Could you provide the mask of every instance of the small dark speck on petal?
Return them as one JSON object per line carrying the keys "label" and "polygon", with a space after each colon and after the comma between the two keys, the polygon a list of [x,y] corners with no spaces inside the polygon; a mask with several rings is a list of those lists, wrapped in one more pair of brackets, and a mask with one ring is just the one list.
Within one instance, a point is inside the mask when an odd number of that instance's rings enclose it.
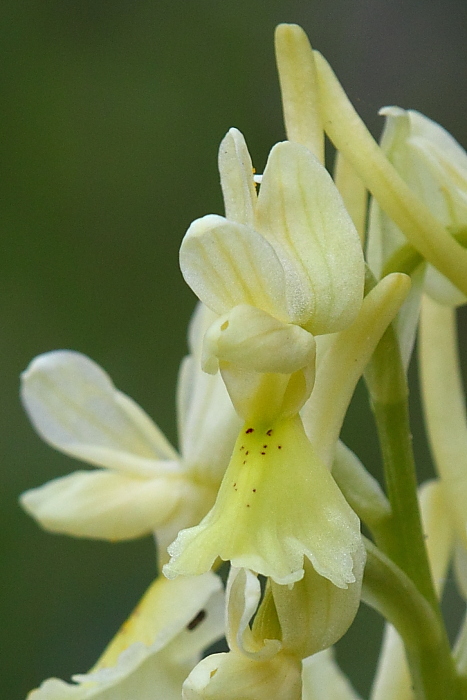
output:
{"label": "small dark speck on petal", "polygon": [[198,612],[198,614],[188,623],[187,628],[189,631],[193,630],[205,619],[206,615],[207,614],[205,610],[202,610]]}

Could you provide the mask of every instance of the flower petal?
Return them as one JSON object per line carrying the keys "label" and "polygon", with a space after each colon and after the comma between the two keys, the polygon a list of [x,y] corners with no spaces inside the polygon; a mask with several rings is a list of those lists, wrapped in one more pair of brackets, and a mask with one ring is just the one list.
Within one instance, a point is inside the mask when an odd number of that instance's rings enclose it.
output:
{"label": "flower petal", "polygon": [[105,470],[77,471],[67,476],[55,479],[40,487],[24,492],[20,499],[22,507],[38,521],[45,529],[78,537],[85,537],[112,540],[126,540],[146,535],[170,518],[171,515],[185,491],[190,487],[182,477],[166,478],[141,479]]}
{"label": "flower petal", "polygon": [[182,696],[183,700],[240,700],[271,700],[301,700],[301,674],[300,663],[296,658],[282,654],[278,654],[272,658],[264,660],[253,660],[237,652],[210,655],[199,663],[184,682]]}
{"label": "flower petal", "polygon": [[240,435],[213,508],[197,527],[182,531],[169,549],[172,559],[164,568],[166,576],[195,575],[209,570],[217,557],[231,561],[233,566],[247,568],[269,577],[280,584],[290,584],[304,577],[303,562],[305,556],[311,561],[316,571],[342,589],[355,581],[354,558],[362,548],[358,518],[348,505],[327,469],[317,458],[304,432],[300,419],[296,416],[273,424],[246,425]]}
{"label": "flower petal", "polygon": [[73,676],[76,685],[65,683],[57,679],[49,679],[28,696],[28,700],[160,700],[180,700],[183,681],[199,659],[201,650],[221,637],[223,629],[222,594],[220,579],[210,572],[202,577],[171,582],[160,577],[152,584],[129,620],[125,623],[91,673]]}
{"label": "flower petal", "polygon": [[[396,107],[385,107],[379,112],[387,118],[380,145],[390,161],[409,186],[413,190],[445,227],[465,226],[467,222],[467,153],[443,127],[417,112]],[[379,208],[377,203],[373,202],[369,234],[369,259],[371,264],[377,261],[384,263],[405,240],[400,230]],[[429,264],[426,279],[426,290],[438,303],[453,306],[464,304],[467,300],[466,296],[436,269]]]}
{"label": "flower petal", "polygon": [[180,265],[184,278],[195,293],[206,305],[217,313],[222,314],[239,304],[247,304],[258,307],[282,320],[287,320],[284,285],[284,273],[280,262],[272,247],[264,238],[251,228],[228,220],[216,215],[207,215],[191,224],[182,242],[180,250]]}
{"label": "flower petal", "polygon": [[311,656],[303,661],[302,668],[302,677],[303,687],[302,700],[359,700],[359,696],[352,687],[350,683],[335,661],[334,654],[332,649],[328,649]]}
{"label": "flower petal", "polygon": [[250,155],[243,136],[239,130],[231,128],[220,144],[218,162],[225,207],[226,219],[254,227],[254,215],[257,197],[253,177],[254,172]]}
{"label": "flower petal", "polygon": [[283,644],[277,639],[263,638],[259,639],[255,637],[250,626],[251,621],[257,610],[261,595],[261,589],[259,580],[252,572],[246,569],[238,569],[231,567],[226,589],[227,613],[227,628],[226,635],[230,650],[239,652],[256,660],[270,658],[281,650]]}
{"label": "flower petal", "polygon": [[257,229],[273,246],[284,268],[286,276],[289,320],[303,326],[313,334],[336,332],[349,325],[358,313],[363,296],[364,260],[358,234],[331,178],[325,169],[307,148],[296,143],[282,142],[272,148],[263,176],[257,209]]}
{"label": "flower petal", "polygon": [[382,335],[396,314],[410,289],[410,280],[405,274],[394,273],[383,278],[375,288],[365,297],[357,318],[349,328],[337,334],[319,337],[317,341],[317,365],[315,385],[310,397],[301,412],[307,435],[324,463],[330,466],[333,460],[335,448],[346,412],[356,385]]}
{"label": "flower petal", "polygon": [[309,562],[304,561],[305,576],[291,588],[271,582],[271,589],[281,630],[281,640],[284,650],[303,658],[327,648],[337,642],[345,633],[352,623],[359,608],[364,565],[366,557],[363,546],[353,557],[355,582],[349,584],[347,588],[339,588],[326,578],[317,574]]}
{"label": "flower petal", "polygon": [[182,457],[184,468],[191,473],[198,474],[203,480],[218,485],[227,467],[242,421],[237,415],[220,374],[212,375],[202,372],[199,359],[189,356],[184,359],[180,368],[178,383],[177,396],[180,409],[179,432]]}
{"label": "flower petal", "polygon": [[204,305],[199,303],[191,319],[189,329],[189,343],[191,355],[184,358],[180,367],[177,385],[177,411],[179,442],[184,468],[198,475],[203,480],[218,486],[228,464],[235,441],[242,424],[233,407],[230,398],[220,375],[209,375],[202,371],[201,366],[202,341],[206,330],[216,318],[215,314]]}
{"label": "flower petal", "polygon": [[22,375],[21,397],[25,408],[36,430],[46,442],[65,453],[95,465],[118,469],[141,476],[154,474],[161,467],[155,463],[161,459],[176,460],[178,456],[159,429],[136,403],[116,389],[107,374],[94,362],[80,353],[69,351],[54,351],[36,357]]}

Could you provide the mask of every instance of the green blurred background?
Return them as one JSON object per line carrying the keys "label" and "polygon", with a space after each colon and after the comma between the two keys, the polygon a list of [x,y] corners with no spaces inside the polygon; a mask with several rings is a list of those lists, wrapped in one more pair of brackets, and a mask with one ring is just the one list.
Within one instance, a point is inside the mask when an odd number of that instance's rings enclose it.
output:
{"label": "green blurred background", "polygon": [[[466,145],[467,3],[463,0],[208,0],[177,2],[165,0],[4,0],[0,5],[1,219],[0,308],[2,448],[1,569],[2,597],[1,698],[20,700],[46,676],[64,677],[88,670],[150,582],[155,570],[152,540],[110,545],[45,534],[19,508],[16,497],[25,489],[74,470],[79,464],[53,451],[36,437],[18,403],[18,375],[36,354],[58,348],[73,348],[89,355],[110,372],[118,387],[136,399],[175,442],[174,389],[179,361],[185,353],[185,330],[195,299],[182,280],[177,263],[178,244],[191,220],[208,212],[223,213],[216,163],[218,143],[229,127],[238,126],[245,134],[260,173],[271,145],[284,137],[273,51],[273,27],[280,22],[299,22],[332,64],[362,116],[377,135],[382,125],[376,111],[388,103],[416,109],[440,122]],[[360,691],[367,691],[381,624],[366,608],[338,652]],[[377,448],[370,436],[371,418],[361,389],[345,426],[345,438],[375,471],[379,470]],[[414,400],[415,448],[424,468],[430,468]]]}

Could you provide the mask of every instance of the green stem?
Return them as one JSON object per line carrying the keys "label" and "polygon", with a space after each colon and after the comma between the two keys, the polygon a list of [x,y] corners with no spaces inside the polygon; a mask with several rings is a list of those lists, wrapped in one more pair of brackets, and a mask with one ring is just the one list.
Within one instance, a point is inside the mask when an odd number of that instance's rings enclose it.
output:
{"label": "green stem", "polygon": [[408,405],[408,388],[401,360],[397,339],[393,328],[389,327],[380,342],[365,373],[365,378],[369,391],[376,422],[382,453],[386,486],[392,514],[391,519],[391,529],[394,536],[387,542],[379,542],[380,546],[413,581],[419,590],[437,610],[438,605],[430,571],[423,533],[417,496],[417,484],[410,429]]}
{"label": "green stem", "polygon": [[415,697],[419,700],[460,700],[465,697],[461,681],[457,676],[446,635],[437,613],[404,572],[370,542],[366,539],[367,560],[363,582],[362,599],[392,623],[403,639],[414,685]]}
{"label": "green stem", "polygon": [[[433,644],[420,629],[413,639],[404,634],[399,623],[399,630],[404,638],[408,660],[414,685],[418,690],[417,698],[460,698],[457,678],[448,640],[431,575],[421,522],[417,493],[417,484],[410,429],[408,403],[408,388],[395,331],[389,327],[379,344],[365,374],[365,379],[369,390],[381,446],[387,492],[391,508],[391,517],[379,532],[378,543],[385,553],[406,575],[431,608]],[[416,611],[409,607],[402,615],[407,618],[406,623],[416,618]],[[399,606],[403,606],[403,601],[399,601]]]}

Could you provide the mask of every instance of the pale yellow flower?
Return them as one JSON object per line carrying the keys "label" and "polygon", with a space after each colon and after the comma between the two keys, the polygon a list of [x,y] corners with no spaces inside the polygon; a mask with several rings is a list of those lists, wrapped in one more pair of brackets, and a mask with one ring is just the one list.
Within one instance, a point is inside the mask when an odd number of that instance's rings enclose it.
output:
{"label": "pale yellow flower", "polygon": [[163,556],[167,545],[182,527],[198,522],[212,505],[240,424],[220,378],[206,375],[199,368],[200,343],[208,321],[213,318],[208,310],[200,306],[191,327],[191,355],[182,362],[178,390],[178,411],[181,454],[177,453],[158,428],[136,403],[116,389],[107,374],[86,356],[70,351],[55,351],[38,356],[22,376],[22,401],[37,431],[49,444],[69,455],[100,468],[90,471],[78,471],[26,492],[21,497],[22,506],[48,530],[84,537],[114,540],[130,539],[156,531]]}

